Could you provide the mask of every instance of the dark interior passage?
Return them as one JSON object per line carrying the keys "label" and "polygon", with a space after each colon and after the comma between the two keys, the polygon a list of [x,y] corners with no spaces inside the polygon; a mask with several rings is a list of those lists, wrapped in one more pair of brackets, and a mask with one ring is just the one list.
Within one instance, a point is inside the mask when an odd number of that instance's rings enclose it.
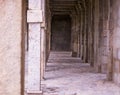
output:
{"label": "dark interior passage", "polygon": [[71,37],[71,20],[69,16],[70,15],[54,15],[52,19],[52,32],[51,36],[52,34],[51,41],[51,50],[54,51],[70,51]]}

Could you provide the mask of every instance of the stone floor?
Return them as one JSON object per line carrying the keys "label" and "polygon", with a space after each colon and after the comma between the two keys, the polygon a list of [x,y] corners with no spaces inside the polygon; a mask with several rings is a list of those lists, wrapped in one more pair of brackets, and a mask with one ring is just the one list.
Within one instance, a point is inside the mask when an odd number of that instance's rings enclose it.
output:
{"label": "stone floor", "polygon": [[89,64],[83,64],[79,58],[75,58],[71,57],[71,52],[51,52],[50,57],[47,64],[45,79],[46,80],[42,81],[42,87],[44,95],[120,95],[120,87],[119,87],[113,83],[108,81],[106,81],[106,75],[104,74],[95,73],[93,68],[90,67]]}

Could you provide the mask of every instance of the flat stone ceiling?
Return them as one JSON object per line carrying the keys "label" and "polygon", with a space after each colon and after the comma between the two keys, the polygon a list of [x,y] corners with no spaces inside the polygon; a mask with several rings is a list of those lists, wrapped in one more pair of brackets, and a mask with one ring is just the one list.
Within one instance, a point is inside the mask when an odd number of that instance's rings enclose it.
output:
{"label": "flat stone ceiling", "polygon": [[71,12],[76,11],[76,7],[78,6],[78,2],[79,4],[84,2],[86,0],[50,0],[50,8],[52,13],[55,14],[56,13],[63,14],[67,13],[65,14],[70,14]]}

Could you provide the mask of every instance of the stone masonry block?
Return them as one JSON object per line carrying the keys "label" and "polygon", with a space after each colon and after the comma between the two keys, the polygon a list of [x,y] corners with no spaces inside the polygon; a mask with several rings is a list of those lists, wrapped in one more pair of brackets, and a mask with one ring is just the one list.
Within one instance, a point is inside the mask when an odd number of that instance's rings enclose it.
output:
{"label": "stone masonry block", "polygon": [[41,9],[41,0],[29,0],[29,7],[28,5],[29,9]]}
{"label": "stone masonry block", "polygon": [[43,19],[42,10],[28,10],[27,13],[27,22],[30,23],[39,23],[43,22]]}

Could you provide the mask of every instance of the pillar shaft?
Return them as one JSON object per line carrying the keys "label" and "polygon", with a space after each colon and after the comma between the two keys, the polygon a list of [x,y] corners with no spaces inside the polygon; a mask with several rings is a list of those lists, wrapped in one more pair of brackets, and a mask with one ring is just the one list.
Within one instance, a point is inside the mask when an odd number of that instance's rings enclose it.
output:
{"label": "pillar shaft", "polygon": [[44,78],[45,66],[45,61],[46,63],[45,59],[46,60],[45,54],[46,56],[45,52],[46,48],[45,37],[45,32],[43,27],[41,30],[41,80],[45,79]]}
{"label": "pillar shaft", "polygon": [[72,50],[72,56],[75,57],[77,56],[78,48],[78,31],[77,27],[78,29],[77,24],[77,15],[75,14],[73,14],[72,19],[72,46],[71,44]]}
{"label": "pillar shaft", "polygon": [[31,90],[37,91],[35,90],[39,91],[40,89],[40,24],[29,24],[29,44],[28,59],[28,88],[27,86],[28,90],[32,91]]}
{"label": "pillar shaft", "polygon": [[28,78],[27,83],[28,81],[27,90],[28,95],[31,94],[29,95],[34,94],[40,94],[41,92],[41,44],[42,46],[41,42],[42,34],[41,36],[42,32],[41,24],[43,21],[42,6],[42,1],[40,0],[29,0],[29,6],[27,14],[27,20],[29,28],[28,31],[29,29],[28,33],[29,31],[29,44],[28,48],[29,46],[28,53]]}
{"label": "pillar shaft", "polygon": [[87,26],[86,22],[87,24],[87,18],[86,9],[85,12],[84,17],[85,15],[84,20],[84,26],[83,39],[83,61],[86,62],[86,47],[87,49],[86,44],[87,38],[86,40],[87,31],[86,30]]}

